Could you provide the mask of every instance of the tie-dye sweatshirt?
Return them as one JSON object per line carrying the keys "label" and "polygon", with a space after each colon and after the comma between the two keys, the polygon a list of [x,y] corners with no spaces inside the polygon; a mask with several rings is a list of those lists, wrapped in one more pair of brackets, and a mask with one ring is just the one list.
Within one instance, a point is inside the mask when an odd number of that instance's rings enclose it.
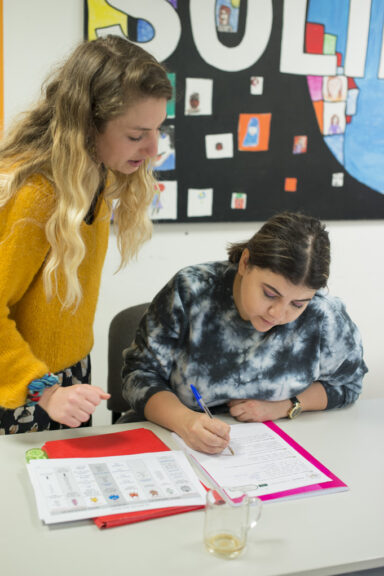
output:
{"label": "tie-dye sweatshirt", "polygon": [[250,323],[240,317],[233,298],[233,285],[237,267],[227,262],[214,262],[185,268],[178,272],[156,296],[142,320],[133,345],[124,352],[123,394],[138,415],[143,417],[145,404],[152,395],[164,390],[174,392],[185,405],[192,409],[199,409],[189,386],[193,383],[209,406],[225,404],[230,399],[259,399],[275,401],[287,399],[303,391],[315,381],[321,381],[326,391],[328,399],[327,409],[345,406],[356,401],[362,389],[362,380],[367,368],[364,362],[362,345],[359,331],[348,315],[344,305],[338,298],[332,297],[322,290],[317,292],[303,313],[293,322],[273,328],[265,333],[257,332]]}

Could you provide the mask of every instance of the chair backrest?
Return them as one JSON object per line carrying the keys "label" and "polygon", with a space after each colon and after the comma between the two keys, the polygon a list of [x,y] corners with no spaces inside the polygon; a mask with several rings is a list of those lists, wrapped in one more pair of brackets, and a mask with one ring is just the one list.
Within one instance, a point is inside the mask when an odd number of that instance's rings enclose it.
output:
{"label": "chair backrest", "polygon": [[126,348],[130,346],[134,339],[140,321],[149,305],[149,303],[145,303],[129,307],[121,311],[112,319],[109,329],[108,360],[108,370],[107,389],[111,396],[107,403],[108,409],[112,411],[112,424],[116,421],[123,412],[127,411],[130,407],[126,400],[122,397],[122,383],[121,372],[123,364],[122,352]]}

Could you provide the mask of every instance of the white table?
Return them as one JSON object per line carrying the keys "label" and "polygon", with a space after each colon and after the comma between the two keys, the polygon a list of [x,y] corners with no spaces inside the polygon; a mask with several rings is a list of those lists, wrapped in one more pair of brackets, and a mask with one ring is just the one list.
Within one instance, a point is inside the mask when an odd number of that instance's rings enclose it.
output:
{"label": "white table", "polygon": [[384,567],[384,399],[360,401],[351,408],[323,413],[305,413],[293,421],[279,421],[280,427],[350,486],[350,491],[333,494],[313,496],[289,501],[276,501],[264,504],[262,517],[258,526],[250,535],[248,548],[243,556],[235,560],[224,560],[208,555],[202,544],[203,510],[101,531],[90,521],[49,526],[42,524],[38,518],[33,493],[26,470],[24,454],[29,448],[42,446],[46,440],[104,433],[143,426],[151,429],[170,446],[176,447],[168,431],[147,423],[0,437],[0,571],[5,576],[21,576],[25,573],[34,576],[106,576],[110,574],[125,574],[135,576],[165,575],[176,576],[234,576],[331,575],[367,568]]}

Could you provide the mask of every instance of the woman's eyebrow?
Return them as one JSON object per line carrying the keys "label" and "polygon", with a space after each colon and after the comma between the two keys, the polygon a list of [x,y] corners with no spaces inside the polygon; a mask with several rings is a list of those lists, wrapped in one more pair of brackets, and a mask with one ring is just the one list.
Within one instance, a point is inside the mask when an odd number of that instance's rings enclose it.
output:
{"label": "woman's eyebrow", "polygon": [[[271,290],[277,295],[281,297],[282,297],[282,294],[274,287],[266,283],[264,283],[264,286]],[[311,301],[312,298],[310,297],[308,298],[299,299],[295,299],[292,301],[297,302],[304,302]]]}
{"label": "woman's eyebrow", "polygon": [[131,130],[142,131],[149,131],[152,129],[150,128],[139,126],[130,126],[127,128]]}
{"label": "woman's eyebrow", "polygon": [[276,293],[278,296],[282,296],[282,295],[277,289],[270,285],[266,283],[264,283],[264,286],[269,289]]}
{"label": "woman's eyebrow", "polygon": [[[152,129],[151,127],[139,126],[128,126],[127,128],[131,130],[142,131],[151,131]],[[160,123],[160,124],[157,128],[158,131],[164,124],[164,122],[165,120]]]}

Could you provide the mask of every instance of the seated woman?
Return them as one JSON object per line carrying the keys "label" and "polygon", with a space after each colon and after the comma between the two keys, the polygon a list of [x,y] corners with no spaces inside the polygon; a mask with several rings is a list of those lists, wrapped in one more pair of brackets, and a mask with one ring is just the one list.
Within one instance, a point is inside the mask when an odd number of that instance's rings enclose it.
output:
{"label": "seated woman", "polygon": [[195,386],[209,407],[226,407],[232,416],[241,422],[260,422],[298,415],[302,411],[322,410],[343,407],[357,401],[362,388],[362,379],[366,372],[360,335],[341,301],[326,292],[330,261],[330,242],[324,225],[315,218],[288,212],[274,216],[247,242],[230,245],[228,251],[229,260],[186,267],[178,272],[156,296],[140,324],[134,344],[124,352],[124,395],[138,417],[145,418],[176,432],[192,448],[208,453],[219,453],[228,445],[230,426],[216,418],[211,419],[200,411],[190,385]]}

